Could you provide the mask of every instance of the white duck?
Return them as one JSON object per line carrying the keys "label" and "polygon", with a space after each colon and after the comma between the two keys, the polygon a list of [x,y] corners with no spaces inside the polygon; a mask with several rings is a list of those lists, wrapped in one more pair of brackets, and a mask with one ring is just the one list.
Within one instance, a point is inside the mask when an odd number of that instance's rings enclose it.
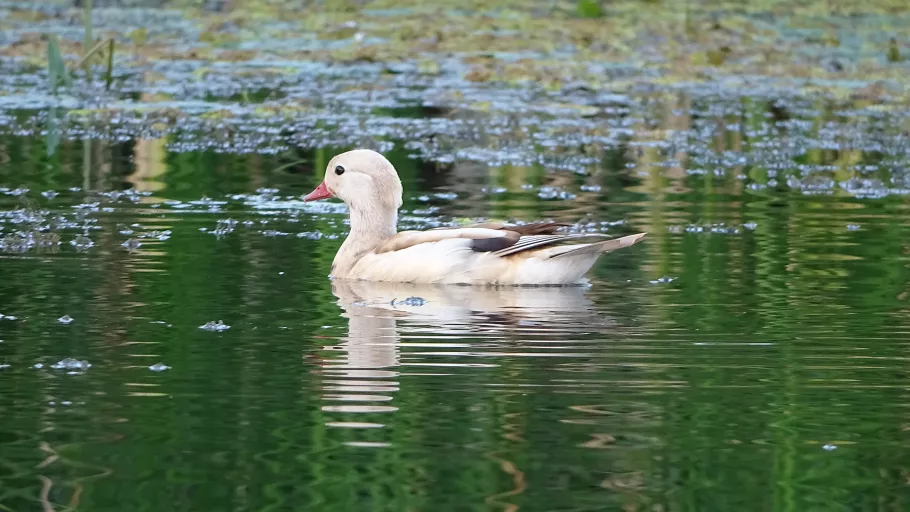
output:
{"label": "white duck", "polygon": [[584,276],[602,253],[633,245],[644,237],[644,233],[590,243],[558,245],[566,241],[584,238],[606,238],[604,234],[581,234],[555,233],[564,223],[542,222],[517,226],[487,223],[457,228],[442,228],[425,231],[397,231],[397,212],[402,204],[402,185],[396,170],[384,156],[371,150],[359,149],[336,155],[328,164],[324,181],[303,200],[308,201],[337,197],[344,201],[350,210],[350,233],[333,260],[332,278],[395,282],[487,285],[573,285],[585,283]]}

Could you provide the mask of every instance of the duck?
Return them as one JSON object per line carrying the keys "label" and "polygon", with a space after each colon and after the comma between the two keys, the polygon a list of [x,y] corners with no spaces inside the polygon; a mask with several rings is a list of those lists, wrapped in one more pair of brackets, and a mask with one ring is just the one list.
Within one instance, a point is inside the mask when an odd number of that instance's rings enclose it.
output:
{"label": "duck", "polygon": [[602,254],[634,245],[644,239],[646,232],[615,238],[599,233],[576,233],[558,232],[572,224],[548,221],[517,224],[486,222],[466,226],[437,228],[421,231],[415,230],[397,231],[398,211],[403,203],[403,189],[397,170],[381,153],[367,149],[354,149],[334,156],[328,163],[323,181],[303,199],[304,203],[338,197],[349,209],[350,232],[335,255],[329,277],[335,279],[426,284],[442,284],[492,286],[567,286],[589,284],[586,275]]}

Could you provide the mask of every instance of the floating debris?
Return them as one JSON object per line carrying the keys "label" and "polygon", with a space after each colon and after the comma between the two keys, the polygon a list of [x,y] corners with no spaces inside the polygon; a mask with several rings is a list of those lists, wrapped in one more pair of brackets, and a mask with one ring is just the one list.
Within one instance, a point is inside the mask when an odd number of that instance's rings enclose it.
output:
{"label": "floating debris", "polygon": [[238,222],[231,218],[226,219],[217,220],[216,227],[212,232],[214,234],[219,238],[227,235],[233,232]]}
{"label": "floating debris", "polygon": [[50,366],[51,368],[56,369],[84,370],[89,369],[92,365],[87,361],[79,360],[71,358],[66,358]]}
{"label": "floating debris", "polygon": [[74,320],[75,319],[68,315],[61,316],[63,317],[58,318],[58,322],[62,324],[67,325],[73,322]]}
{"label": "floating debris", "polygon": [[73,246],[78,250],[83,251],[87,250],[95,245],[93,241],[88,237],[84,235],[79,235],[73,239],[69,244]]}
{"label": "floating debris", "polygon": [[171,368],[170,367],[164,364],[159,362],[159,363],[149,366],[148,369],[155,372],[162,372],[167,370]]}
{"label": "floating debris", "polygon": [[142,244],[138,240],[134,238],[130,238],[120,245],[125,248],[130,252],[135,252]]}
{"label": "floating debris", "polygon": [[538,198],[545,200],[571,200],[577,197],[575,194],[556,188],[550,187],[541,187],[538,193]]}
{"label": "floating debris", "polygon": [[232,328],[228,325],[224,324],[222,320],[218,320],[217,322],[211,321],[199,327],[199,329],[206,331],[213,332],[222,332]]}
{"label": "floating debris", "polygon": [[156,239],[160,241],[165,241],[169,239],[172,234],[171,230],[164,230],[162,231],[152,231],[138,235],[138,238],[147,239]]}
{"label": "floating debris", "polygon": [[421,306],[425,305],[428,301],[420,297],[412,296],[400,301],[393,299],[389,304],[393,306],[399,305],[410,306]]}

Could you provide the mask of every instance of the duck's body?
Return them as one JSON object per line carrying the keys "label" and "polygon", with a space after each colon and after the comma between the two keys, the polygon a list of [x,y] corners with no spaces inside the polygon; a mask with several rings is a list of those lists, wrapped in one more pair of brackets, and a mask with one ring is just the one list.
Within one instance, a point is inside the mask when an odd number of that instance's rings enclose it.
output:
{"label": "duck's body", "polygon": [[[644,233],[608,240],[602,234],[557,234],[557,230],[566,224],[545,222],[516,226],[481,224],[466,227],[397,232],[397,211],[401,204],[402,186],[394,168],[381,154],[368,150],[355,150],[335,156],[329,163],[324,183],[303,199],[307,201],[336,196],[345,201],[351,212],[351,232],[336,255],[331,272],[333,278],[393,282],[488,285],[572,285],[585,283],[584,277],[602,253],[632,245],[645,237]],[[561,245],[568,241],[601,238],[591,243]]]}

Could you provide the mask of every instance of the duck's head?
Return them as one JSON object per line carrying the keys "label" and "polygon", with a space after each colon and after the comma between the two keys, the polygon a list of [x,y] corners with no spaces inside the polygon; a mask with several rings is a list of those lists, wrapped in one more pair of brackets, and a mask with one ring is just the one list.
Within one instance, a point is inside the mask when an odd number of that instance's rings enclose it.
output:
{"label": "duck's head", "polygon": [[393,165],[383,156],[375,151],[364,149],[358,149],[336,155],[328,164],[323,182],[313,191],[305,196],[303,200],[308,201],[337,197],[345,202],[351,210],[383,212],[389,209],[397,210],[402,204],[402,187],[400,179]]}

